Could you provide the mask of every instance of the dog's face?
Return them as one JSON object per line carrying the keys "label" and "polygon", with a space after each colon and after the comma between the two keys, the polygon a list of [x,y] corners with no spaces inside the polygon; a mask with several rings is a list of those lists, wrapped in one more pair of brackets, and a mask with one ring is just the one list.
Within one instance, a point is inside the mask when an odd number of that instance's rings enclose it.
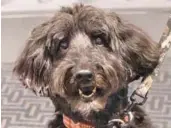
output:
{"label": "dog's face", "polygon": [[54,40],[53,48],[49,50],[53,54],[54,60],[56,64],[53,70],[53,82],[54,91],[61,96],[64,97],[71,106],[72,110],[81,112],[85,116],[89,114],[92,110],[99,111],[100,109],[104,109],[108,96],[115,92],[121,83],[123,75],[124,75],[122,62],[112,48],[112,44],[114,43],[115,39],[111,36],[109,25],[106,20],[104,12],[100,12],[94,8],[83,8],[77,15],[73,16],[66,14],[62,14],[62,18],[59,22],[60,26],[53,26],[61,31],[55,31],[55,35],[52,35]]}
{"label": "dog's face", "polygon": [[[154,46],[145,35],[141,34],[140,30],[135,30],[130,26],[125,25],[116,14],[105,12],[99,9],[89,6],[81,6],[83,5],[72,8],[64,8],[60,11],[50,20],[34,29],[20,58],[16,65],[15,70],[21,77],[24,80],[28,80],[27,82],[31,87],[42,86],[49,86],[52,94],[55,94],[65,99],[73,111],[78,112],[87,117],[93,111],[99,111],[105,108],[109,96],[116,92],[119,88],[123,87],[124,83],[128,82],[128,75],[125,69],[129,68],[134,72],[139,69],[143,69],[143,67],[150,68],[155,67],[157,58],[152,52],[156,52],[157,47]],[[144,72],[142,71],[139,73],[135,73],[132,77],[140,76]],[[144,61],[149,61],[151,65],[149,65]],[[153,56],[146,55],[151,52]],[[144,53],[141,48],[146,49]]]}

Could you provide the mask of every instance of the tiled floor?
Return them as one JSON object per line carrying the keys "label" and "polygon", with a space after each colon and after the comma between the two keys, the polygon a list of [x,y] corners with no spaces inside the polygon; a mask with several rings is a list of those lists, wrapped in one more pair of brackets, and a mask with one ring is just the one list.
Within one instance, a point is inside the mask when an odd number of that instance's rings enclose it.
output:
{"label": "tiled floor", "polygon": [[[3,63],[2,66],[2,84],[1,82],[2,88],[1,86],[2,92],[2,102],[1,100],[2,106],[2,128],[41,128],[46,127],[46,125],[49,119],[53,117],[53,111],[54,109],[51,103],[48,99],[44,98],[38,98],[32,94],[33,93],[28,90],[24,89],[21,85],[16,79],[12,78],[12,64],[7,63]],[[171,56],[167,57],[161,69],[160,75],[157,78],[154,83],[147,102],[144,106],[147,111],[151,117],[152,120],[155,126],[155,128],[171,128]]]}

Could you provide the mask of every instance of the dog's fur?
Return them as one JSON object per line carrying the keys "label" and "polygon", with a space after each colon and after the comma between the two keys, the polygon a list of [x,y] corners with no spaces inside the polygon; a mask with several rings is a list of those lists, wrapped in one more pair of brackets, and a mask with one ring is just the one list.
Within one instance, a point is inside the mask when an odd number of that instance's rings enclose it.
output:
{"label": "dog's fur", "polygon": [[[80,4],[73,7],[64,7],[54,15],[55,16],[37,27],[33,30],[28,40],[25,48],[15,66],[14,70],[20,77],[22,81],[27,81],[27,85],[31,88],[43,86],[44,87],[49,86],[50,92],[50,98],[59,114],[57,114],[55,119],[49,123],[49,128],[64,127],[62,119],[62,113],[70,117],[75,121],[90,122],[96,127],[105,126],[112,117],[113,114],[122,110],[128,105],[127,99],[122,99],[118,98],[118,94],[126,98],[128,85],[132,81],[145,76],[152,72],[158,63],[159,55],[159,46],[147,35],[140,29],[133,25],[125,22],[113,12],[109,12],[90,6]],[[97,87],[97,92],[96,97],[94,97],[88,102],[81,98],[78,93],[78,85],[75,81],[75,75],[78,70],[88,69],[94,73],[93,85]],[[128,127],[131,128],[152,128],[150,121],[146,117],[144,111],[137,107],[133,108],[134,120]]]}

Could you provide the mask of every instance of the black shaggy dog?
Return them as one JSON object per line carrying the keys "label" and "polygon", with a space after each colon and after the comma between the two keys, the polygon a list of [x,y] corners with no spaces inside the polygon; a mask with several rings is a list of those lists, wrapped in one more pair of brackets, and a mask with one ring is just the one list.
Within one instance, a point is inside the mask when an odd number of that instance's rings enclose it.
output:
{"label": "black shaggy dog", "polygon": [[[108,125],[108,123],[113,117],[117,113],[123,110],[128,104],[127,91],[129,83],[135,80],[145,76],[152,72],[158,63],[159,55],[159,45],[153,41],[140,29],[131,24],[122,21],[115,13],[106,11],[91,6],[79,4],[72,7],[64,7],[52,18],[35,28],[28,39],[26,46],[15,66],[14,71],[26,85],[33,89],[40,87],[48,87],[49,92],[49,96],[58,112],[55,119],[49,123],[48,128],[61,128],[65,127],[63,121],[63,115],[64,115],[70,118],[75,122],[83,122],[88,123],[97,128],[104,128],[113,127]],[[124,128],[152,128],[151,123],[144,112],[144,111],[137,107],[132,108],[133,120]],[[121,126],[115,126],[118,128]]]}

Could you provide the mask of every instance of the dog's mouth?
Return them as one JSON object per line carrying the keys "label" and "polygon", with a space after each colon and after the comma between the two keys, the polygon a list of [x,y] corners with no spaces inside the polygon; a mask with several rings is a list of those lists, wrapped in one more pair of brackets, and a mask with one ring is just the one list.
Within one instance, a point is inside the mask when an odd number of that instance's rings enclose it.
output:
{"label": "dog's mouth", "polygon": [[92,97],[96,94],[97,88],[92,86],[90,87],[84,88],[80,88],[78,89],[79,93],[80,96],[85,99],[88,99]]}

